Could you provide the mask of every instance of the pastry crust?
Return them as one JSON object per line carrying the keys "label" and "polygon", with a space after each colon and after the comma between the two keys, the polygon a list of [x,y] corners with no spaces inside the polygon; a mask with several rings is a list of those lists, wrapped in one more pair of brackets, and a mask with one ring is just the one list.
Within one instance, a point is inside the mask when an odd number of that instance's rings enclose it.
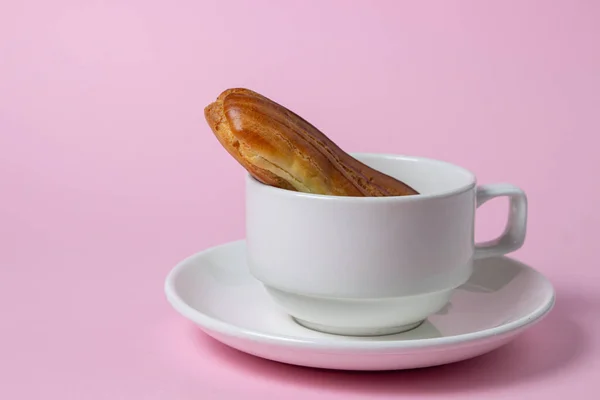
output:
{"label": "pastry crust", "polygon": [[296,114],[279,104],[251,90],[240,88],[224,90],[216,101],[207,106],[204,111],[206,121],[221,144],[253,177],[265,184],[285,189],[317,194],[340,196],[401,196],[419,194],[413,188],[360,162],[345,152],[315,127]]}

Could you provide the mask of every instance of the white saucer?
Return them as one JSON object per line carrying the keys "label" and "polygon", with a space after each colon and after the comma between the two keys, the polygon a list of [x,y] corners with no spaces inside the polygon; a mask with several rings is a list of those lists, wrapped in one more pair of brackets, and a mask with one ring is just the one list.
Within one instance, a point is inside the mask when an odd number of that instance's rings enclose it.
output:
{"label": "white saucer", "polygon": [[551,284],[543,275],[529,267],[506,257],[488,259],[477,262],[471,280],[456,291],[447,307],[413,330],[395,335],[371,337],[346,337],[317,332],[301,326],[274,304],[259,282],[249,274],[245,261],[245,241],[238,241],[206,250],[190,257],[178,264],[167,277],[165,288],[167,299],[178,312],[195,323],[210,336],[236,349],[264,358],[286,363],[313,367],[352,370],[385,370],[414,368],[439,365],[471,358],[486,353],[503,345],[544,317],[554,305],[554,291]]}

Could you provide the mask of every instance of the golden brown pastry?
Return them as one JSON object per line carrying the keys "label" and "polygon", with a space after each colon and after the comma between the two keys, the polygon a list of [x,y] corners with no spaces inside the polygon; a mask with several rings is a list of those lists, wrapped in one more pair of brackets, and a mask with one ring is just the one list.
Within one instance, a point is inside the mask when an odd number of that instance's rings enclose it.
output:
{"label": "golden brown pastry", "polygon": [[286,189],[309,193],[340,196],[398,196],[418,194],[413,188],[360,162],[345,152],[315,127],[288,109],[257,93],[247,89],[238,88],[225,90],[216,101],[207,106],[204,111],[206,120],[219,141],[232,156],[255,178],[265,184]]}

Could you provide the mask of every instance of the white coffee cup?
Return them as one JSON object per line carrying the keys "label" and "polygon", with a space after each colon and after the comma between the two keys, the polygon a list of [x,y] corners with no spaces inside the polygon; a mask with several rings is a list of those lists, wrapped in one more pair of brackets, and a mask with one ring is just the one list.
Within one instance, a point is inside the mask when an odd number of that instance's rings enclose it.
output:
{"label": "white coffee cup", "polygon": [[[246,232],[248,265],[252,275],[263,284],[274,301],[299,323],[314,330],[343,335],[378,335],[396,333],[414,328],[447,304],[454,290],[470,278],[473,259],[502,255],[519,249],[525,241],[527,214],[527,198],[522,190],[510,184],[497,184],[477,186],[474,174],[464,168],[445,162],[426,158],[380,154],[353,154],[357,159],[378,170],[403,181],[418,190],[420,195],[392,197],[349,197],[316,195],[275,188],[261,183],[249,176],[246,181]],[[499,238],[490,242],[474,244],[475,209],[486,201],[499,196],[509,196],[510,206],[506,229]]]}

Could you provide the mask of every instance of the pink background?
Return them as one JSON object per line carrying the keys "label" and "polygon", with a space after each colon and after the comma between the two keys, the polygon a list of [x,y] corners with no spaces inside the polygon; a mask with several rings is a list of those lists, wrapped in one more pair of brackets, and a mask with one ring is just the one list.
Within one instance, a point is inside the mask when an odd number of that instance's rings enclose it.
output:
{"label": "pink background", "polygon": [[[600,370],[600,269],[597,255],[600,217],[598,136],[600,129],[600,1],[440,1],[436,2],[254,1],[4,1],[0,10],[0,399],[184,399],[234,398],[334,399],[419,397],[468,399],[596,397],[585,392],[597,387]],[[558,306],[546,320],[505,348],[470,361],[428,370],[373,374],[320,371],[277,364],[233,351],[199,333],[169,307],[162,293],[164,277],[177,261],[207,247],[243,237],[243,170],[224,152],[205,124],[201,110],[225,88],[245,85],[277,100],[309,119],[348,151],[380,151],[437,157],[474,169],[482,183],[506,181],[522,186],[530,197],[528,242],[513,256],[543,271],[558,288]],[[481,211],[478,237],[487,238],[500,232],[506,204],[498,200]]]}

